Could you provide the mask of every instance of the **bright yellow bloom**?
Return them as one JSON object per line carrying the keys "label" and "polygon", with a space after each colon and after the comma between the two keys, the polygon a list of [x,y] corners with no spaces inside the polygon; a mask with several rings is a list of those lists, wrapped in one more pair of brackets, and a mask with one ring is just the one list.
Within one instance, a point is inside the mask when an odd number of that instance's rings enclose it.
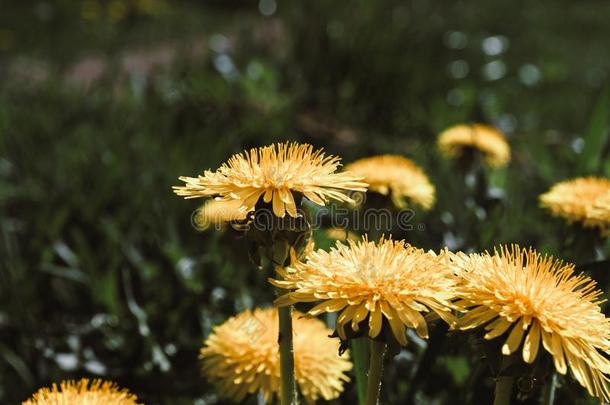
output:
{"label": "bright yellow bloom", "polygon": [[511,153],[510,148],[503,134],[496,129],[490,126],[479,124],[459,124],[451,127],[442,132],[439,136],[437,143],[441,152],[450,157],[456,157],[461,155],[466,148],[473,148],[483,153],[485,162],[490,166],[495,167],[501,167],[506,165],[510,160]]}
{"label": "bright yellow bloom", "polygon": [[346,229],[337,227],[333,227],[325,230],[325,234],[328,239],[344,241],[348,240],[352,240],[356,241],[361,238],[355,233]]}
{"label": "bright yellow bloom", "polygon": [[591,206],[587,207],[586,214],[586,218],[585,222],[590,226],[600,228],[604,236],[610,236],[610,191],[595,200]]}
{"label": "bright yellow bloom", "polygon": [[[337,320],[337,334],[346,340],[345,325],[351,322],[351,329],[357,331],[363,328],[371,339],[380,335],[384,317],[388,322],[394,336],[399,343],[406,346],[405,327],[414,328],[421,338],[428,338],[427,322],[422,314],[431,310],[448,323],[454,323],[451,301],[454,296],[455,279],[449,267],[445,265],[445,258],[413,247],[402,241],[382,240],[377,244],[364,239],[358,242],[349,241],[347,246],[340,242],[328,252],[320,249],[309,255],[306,261],[278,271],[283,280],[269,280],[277,287],[294,290],[276,299],[276,305],[283,306],[299,302],[323,301],[307,313],[313,316],[326,312],[342,311]],[[368,318],[368,323],[360,324]]]}
{"label": "bright yellow bloom", "polygon": [[[218,386],[221,395],[240,403],[247,394],[254,394],[260,391],[267,402],[280,395],[280,373],[278,335],[278,315],[276,309],[269,308],[243,312],[216,327],[206,341],[200,353],[204,372],[210,380]],[[322,321],[306,317],[301,313],[293,312],[295,377],[299,390],[308,402],[312,403],[319,399],[330,400],[338,397],[343,390],[343,384],[350,380],[345,373],[352,368],[348,353],[338,356],[339,340],[328,337],[332,332]]]}
{"label": "bright yellow bloom", "polygon": [[554,185],[550,190],[539,197],[541,207],[546,208],[554,216],[564,218],[570,223],[577,222],[581,223],[586,227],[594,227],[598,223],[593,219],[589,220],[588,215],[593,215],[590,212],[592,206],[598,198],[610,192],[610,180],[605,178],[595,177],[582,177],[560,182]]}
{"label": "bright yellow bloom", "polygon": [[607,375],[610,371],[610,362],[605,355],[610,355],[610,321],[601,311],[599,298],[602,293],[596,286],[595,282],[583,274],[574,275],[574,265],[555,260],[551,257],[541,255],[534,250],[515,246],[501,247],[493,254],[455,254],[452,259],[463,282],[460,288],[461,306],[470,310],[457,321],[462,330],[484,327],[486,340],[508,335],[502,348],[502,355],[509,355],[517,351],[522,346],[522,358],[527,363],[533,363],[539,353],[540,343],[552,355],[557,372],[566,374],[568,366],[579,383],[588,389],[589,393],[606,401],[610,400]]}
{"label": "bright yellow bloom", "polygon": [[239,200],[222,201],[218,201],[211,199],[208,200],[198,208],[193,218],[194,224],[199,230],[205,230],[213,226],[218,227],[222,227],[227,223],[233,221],[241,221],[246,219],[247,213],[240,210],[241,204]]}
{"label": "bright yellow bloom", "polygon": [[318,205],[323,205],[330,199],[347,202],[353,201],[346,193],[351,190],[356,191],[366,191],[366,183],[360,182],[361,178],[347,172],[335,173],[341,164],[338,157],[325,155],[322,149],[314,151],[312,145],[292,143],[280,143],[251,150],[233,156],[215,172],[208,170],[196,178],[188,177],[179,177],[187,185],[173,187],[175,193],[186,198],[193,198],[215,196],[225,200],[238,200],[241,204],[241,210],[245,212],[253,211],[261,196],[265,203],[272,203],[273,213],[279,217],[284,217],[286,212],[293,217],[298,216],[294,193],[299,193]]}
{"label": "bright yellow bloom", "polygon": [[64,381],[60,383],[59,387],[54,383],[51,388],[43,388],[34,394],[32,398],[22,403],[22,405],[125,405],[137,405],[137,397],[126,390],[120,388],[112,382],[106,382],[99,380],[90,381],[87,379],[82,379],[78,381]]}
{"label": "bright yellow bloom", "polygon": [[395,206],[399,208],[404,208],[409,203],[420,206],[425,209],[431,208],[435,201],[435,189],[422,169],[409,159],[396,155],[381,155],[361,159],[346,166],[346,170],[363,177],[369,185],[369,190],[384,195],[390,195]]}

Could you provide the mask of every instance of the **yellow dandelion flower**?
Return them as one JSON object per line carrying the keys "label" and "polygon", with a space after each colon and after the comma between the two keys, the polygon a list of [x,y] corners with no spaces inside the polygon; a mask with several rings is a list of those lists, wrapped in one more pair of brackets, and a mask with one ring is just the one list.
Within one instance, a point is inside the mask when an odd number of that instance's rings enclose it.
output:
{"label": "yellow dandelion flower", "polygon": [[363,177],[369,185],[369,190],[384,195],[390,195],[395,206],[399,208],[404,208],[409,203],[420,206],[425,209],[431,208],[435,201],[435,189],[422,169],[409,159],[396,155],[381,155],[361,159],[346,166],[346,170],[352,173]]}
{"label": "yellow dandelion flower", "polygon": [[[210,380],[218,386],[220,394],[239,403],[246,395],[261,392],[267,403],[280,394],[280,373],[278,335],[278,315],[276,309],[270,308],[243,312],[216,327],[206,341],[200,353],[204,372]],[[295,377],[299,390],[308,402],[312,403],[319,399],[330,400],[338,397],[343,390],[343,384],[350,380],[345,373],[352,368],[348,354],[338,355],[339,340],[327,337],[332,333],[322,321],[306,317],[295,311],[293,315]]]}
{"label": "yellow dandelion flower", "polygon": [[576,222],[580,222],[586,227],[593,227],[597,224],[594,219],[588,220],[588,212],[597,199],[605,194],[610,192],[610,180],[605,178],[595,177],[582,177],[560,182],[554,185],[550,190],[539,197],[540,205],[549,211],[554,216],[563,218],[571,223]]}
{"label": "yellow dandelion flower", "polygon": [[82,379],[78,381],[62,381],[59,386],[53,384],[51,388],[43,388],[34,394],[32,398],[22,403],[22,405],[62,405],[66,404],[75,405],[138,405],[137,397],[126,390],[118,387],[115,383],[98,380],[89,381],[88,379]]}
{"label": "yellow dandelion flower", "polygon": [[591,206],[587,207],[585,223],[591,226],[599,228],[604,236],[610,236],[610,191],[595,200]]}
{"label": "yellow dandelion flower", "polygon": [[193,220],[195,226],[201,230],[205,230],[213,226],[218,227],[222,227],[227,223],[233,221],[242,221],[246,219],[247,213],[240,210],[241,204],[239,200],[221,201],[210,199],[200,206],[195,213]]}
{"label": "yellow dandelion flower", "polygon": [[590,394],[608,401],[610,397],[607,375],[610,371],[610,362],[606,356],[610,353],[610,322],[601,311],[599,298],[602,293],[596,286],[595,282],[583,274],[574,275],[574,265],[555,260],[551,257],[541,255],[531,248],[527,249],[514,245],[510,247],[501,247],[493,254],[455,254],[452,260],[463,281],[460,290],[460,305],[470,310],[458,320],[459,328],[466,330],[485,326],[485,339],[489,340],[503,336],[507,336],[501,350],[503,355],[510,355],[522,347],[522,358],[527,363],[534,363],[541,346],[552,355],[557,372],[566,374],[568,366],[579,383],[588,389]]}
{"label": "yellow dandelion flower", "polygon": [[365,238],[358,242],[349,241],[347,246],[340,242],[328,252],[320,249],[309,255],[306,262],[299,263],[289,268],[277,270],[283,280],[269,280],[277,287],[294,290],[276,299],[276,305],[283,306],[299,302],[323,301],[307,313],[313,316],[326,312],[341,312],[337,320],[337,332],[342,339],[348,339],[345,330],[346,325],[356,332],[363,328],[370,338],[376,338],[382,330],[382,324],[387,321],[396,340],[406,346],[405,327],[414,328],[421,338],[428,338],[427,322],[422,314],[431,311],[450,324],[454,323],[451,300],[454,296],[455,279],[445,261],[444,255],[439,256],[413,247],[402,241],[382,240],[377,244]]}
{"label": "yellow dandelion flower", "polygon": [[328,239],[344,241],[349,240],[357,241],[361,238],[355,233],[344,228],[334,227],[325,230],[325,234]]}
{"label": "yellow dandelion flower", "polygon": [[450,127],[440,134],[437,142],[438,146],[442,153],[449,157],[457,157],[461,155],[466,148],[472,148],[478,150],[484,155],[484,159],[487,164],[492,167],[501,167],[506,165],[510,160],[510,147],[503,134],[496,129],[490,126],[479,124],[468,125],[466,124],[461,124]]}
{"label": "yellow dandelion flower", "polygon": [[265,203],[271,203],[275,216],[284,217],[286,212],[293,217],[298,216],[294,193],[299,193],[318,205],[323,205],[330,199],[348,202],[353,201],[346,193],[351,190],[356,191],[366,191],[366,183],[360,182],[361,178],[347,172],[340,173],[336,172],[340,165],[340,158],[331,155],[326,156],[321,148],[315,151],[311,145],[294,143],[279,143],[234,155],[215,172],[207,170],[197,178],[189,177],[179,177],[187,185],[173,187],[175,193],[186,198],[193,198],[215,196],[225,200],[238,200],[241,204],[241,210],[245,212],[252,211],[261,197]]}

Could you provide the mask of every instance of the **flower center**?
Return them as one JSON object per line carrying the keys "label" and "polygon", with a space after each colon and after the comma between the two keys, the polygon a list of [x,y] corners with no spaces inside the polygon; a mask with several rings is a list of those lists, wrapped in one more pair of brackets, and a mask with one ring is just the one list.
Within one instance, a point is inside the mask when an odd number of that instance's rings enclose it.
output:
{"label": "flower center", "polygon": [[280,170],[280,168],[276,167],[271,167],[267,172],[265,176],[264,187],[267,188],[273,188],[277,189],[287,187],[288,180],[286,174],[287,174],[284,170]]}
{"label": "flower center", "polygon": [[524,315],[532,315],[535,311],[535,307],[534,305],[531,301],[529,297],[521,295],[519,295],[514,298],[514,304],[517,308],[520,313]]}

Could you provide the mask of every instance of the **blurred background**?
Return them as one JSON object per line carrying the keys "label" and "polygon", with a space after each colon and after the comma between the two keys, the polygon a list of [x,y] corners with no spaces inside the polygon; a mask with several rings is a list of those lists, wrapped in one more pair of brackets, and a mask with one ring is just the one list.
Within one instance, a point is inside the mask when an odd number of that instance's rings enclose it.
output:
{"label": "blurred background", "polygon": [[[536,198],[556,181],[582,174],[608,174],[607,143],[609,117],[608,80],[610,69],[610,3],[588,0],[495,1],[359,0],[348,5],[332,1],[222,0],[75,0],[37,1],[0,0],[0,404],[18,404],[39,387],[61,379],[85,376],[111,379],[135,393],[147,404],[208,404],[223,403],[201,375],[197,351],[213,326],[247,307],[271,304],[266,275],[249,264],[241,245],[220,232],[197,232],[191,225],[191,215],[199,202],[182,200],[170,192],[179,175],[194,175],[247,148],[285,140],[309,142],[343,158],[344,163],[381,152],[407,155],[424,168],[437,188],[438,203],[427,213],[417,212],[413,222],[421,225],[404,237],[421,247],[481,250],[502,242],[529,244],[582,265],[606,255],[608,245],[583,234],[584,248],[566,242],[566,227],[539,210]],[[489,403],[493,384],[474,343],[462,337],[449,337],[441,354],[426,362],[416,387],[411,382],[423,349],[410,345],[388,367],[383,403],[406,403],[409,397],[422,404]],[[485,202],[478,199],[471,175],[457,171],[435,151],[436,134],[451,124],[476,121],[495,125],[507,135],[514,155],[508,168],[485,171]],[[557,403],[596,403],[568,379],[562,385]],[[351,383],[338,403],[355,403],[355,387]],[[524,402],[536,403],[522,386]]]}

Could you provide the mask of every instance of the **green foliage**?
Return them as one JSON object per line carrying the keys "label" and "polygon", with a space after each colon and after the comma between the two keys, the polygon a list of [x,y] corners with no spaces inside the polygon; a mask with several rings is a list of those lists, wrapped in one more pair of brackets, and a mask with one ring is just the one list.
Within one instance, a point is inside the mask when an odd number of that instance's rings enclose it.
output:
{"label": "green foliage", "polygon": [[596,105],[591,118],[588,130],[585,135],[584,140],[584,145],[580,162],[581,170],[582,174],[596,173],[600,171],[600,163],[604,161],[604,157],[607,156],[607,149],[610,145],[608,141],[610,133],[609,131],[610,123],[610,96],[607,90],[604,90],[599,99]]}

